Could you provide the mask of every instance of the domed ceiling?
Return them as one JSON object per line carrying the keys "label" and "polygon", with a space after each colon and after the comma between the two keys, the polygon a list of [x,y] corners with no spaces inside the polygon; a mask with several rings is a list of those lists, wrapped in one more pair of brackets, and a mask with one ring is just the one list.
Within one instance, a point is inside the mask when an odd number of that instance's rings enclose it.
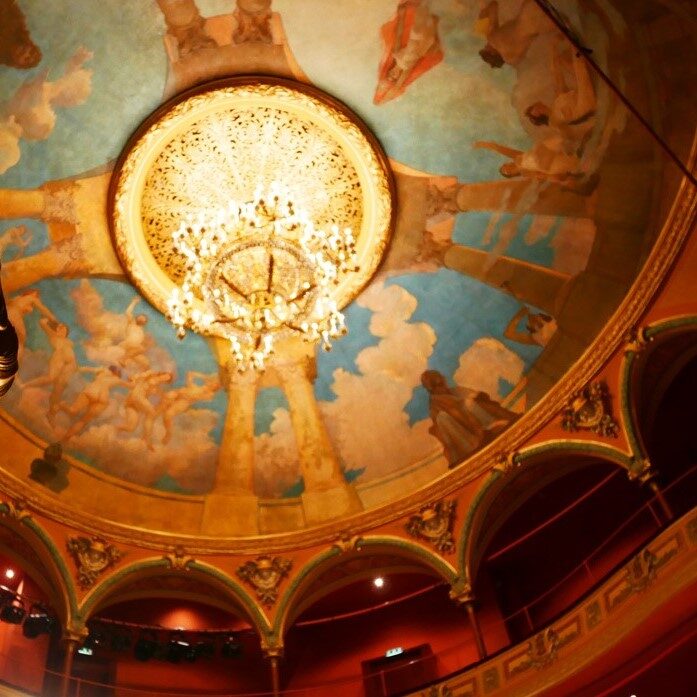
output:
{"label": "domed ceiling", "polygon": [[[533,0],[272,0],[121,0],[117,2],[2,0],[0,91],[0,248],[9,313],[22,341],[19,379],[2,404],[2,428],[11,449],[0,454],[1,466],[37,490],[104,519],[166,532],[236,536],[287,532],[383,506],[461,467],[506,430],[516,427],[586,350],[624,298],[656,233],[651,207],[657,184],[641,167],[656,160],[654,149],[617,99]],[[343,103],[367,125],[388,156],[396,204],[391,241],[367,286],[343,310],[348,331],[327,353],[315,345],[276,354],[265,371],[229,379],[217,343],[190,331],[180,342],[170,322],[131,285],[112,244],[107,196],[114,163],[141,122],[172,96],[206,80],[240,74],[269,74],[311,85]],[[557,2],[568,23],[615,83],[625,79],[614,48],[627,40],[627,27],[610,0]]]}

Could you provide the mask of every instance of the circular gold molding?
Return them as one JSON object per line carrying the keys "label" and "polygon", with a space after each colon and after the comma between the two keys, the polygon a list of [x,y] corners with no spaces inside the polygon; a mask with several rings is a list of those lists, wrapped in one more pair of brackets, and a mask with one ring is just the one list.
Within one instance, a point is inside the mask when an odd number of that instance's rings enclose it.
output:
{"label": "circular gold molding", "polygon": [[224,209],[230,201],[249,202],[258,189],[267,190],[271,182],[279,182],[318,227],[351,227],[356,241],[358,271],[345,275],[331,294],[340,309],[351,301],[378,269],[392,232],[394,213],[394,188],[386,156],[365,125],[343,105],[318,90],[286,80],[266,78],[230,78],[188,91],[158,109],[135,133],[114,169],[109,196],[109,219],[118,257],[133,282],[154,307],[166,315],[169,296],[185,275],[183,262],[174,249],[171,236],[185,216]]}

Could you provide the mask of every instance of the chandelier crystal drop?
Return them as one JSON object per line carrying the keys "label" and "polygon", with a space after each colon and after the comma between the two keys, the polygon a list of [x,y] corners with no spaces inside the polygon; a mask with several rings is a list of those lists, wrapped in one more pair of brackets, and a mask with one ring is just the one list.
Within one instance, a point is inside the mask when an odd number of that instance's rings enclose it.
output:
{"label": "chandelier crystal drop", "polygon": [[167,317],[176,329],[179,338],[183,338],[188,328],[200,333],[221,336],[230,342],[231,354],[238,370],[263,370],[278,338],[294,335],[312,343],[321,343],[325,350],[331,349],[331,339],[347,333],[344,318],[330,292],[346,275],[357,271],[355,240],[351,230],[333,225],[327,230],[317,229],[304,210],[297,206],[290,194],[276,181],[265,190],[258,187],[251,202],[231,202],[224,209],[187,214],[172,235],[173,247],[184,261],[185,277],[172,291],[167,304]]}

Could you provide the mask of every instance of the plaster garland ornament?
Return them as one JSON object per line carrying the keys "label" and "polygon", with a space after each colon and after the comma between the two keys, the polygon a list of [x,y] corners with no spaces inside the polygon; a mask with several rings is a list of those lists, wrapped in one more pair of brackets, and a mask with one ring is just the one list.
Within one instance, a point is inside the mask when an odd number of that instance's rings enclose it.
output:
{"label": "plaster garland ornament", "polygon": [[450,553],[454,551],[455,543],[452,531],[456,507],[456,500],[443,501],[425,506],[417,513],[411,516],[405,526],[407,533],[416,538],[431,543],[439,552]]}
{"label": "plaster garland ornament", "polygon": [[629,353],[633,353],[637,354],[642,353],[653,339],[647,336],[647,327],[637,327],[630,331],[625,337],[625,341],[626,343],[624,349],[625,354]]}
{"label": "plaster garland ornament", "polygon": [[600,436],[617,438],[619,433],[619,427],[612,415],[610,394],[607,385],[603,380],[586,386],[572,395],[567,405],[562,411],[561,425],[563,429],[571,432],[580,431],[591,431]]}
{"label": "plaster garland ornament", "polygon": [[340,536],[338,540],[334,542],[333,547],[337,549],[342,553],[345,553],[359,550],[363,539],[360,535],[350,535],[349,533],[345,533]]}
{"label": "plaster garland ornament", "polygon": [[180,546],[176,546],[173,551],[163,557],[169,564],[171,569],[178,571],[186,571],[189,563],[193,562],[194,558],[186,553],[186,550]]}
{"label": "plaster garland ornament", "polygon": [[522,466],[522,459],[521,454],[517,452],[505,453],[499,453],[496,459],[496,463],[493,468],[494,469],[508,475]]}
{"label": "plaster garland ornament", "polygon": [[16,499],[15,501],[9,500],[4,501],[3,503],[7,510],[1,513],[0,515],[7,516],[17,521],[21,521],[32,516],[28,508],[27,503],[24,499]]}
{"label": "plaster garland ornament", "polygon": [[534,636],[528,643],[527,655],[532,666],[538,670],[545,667],[554,661],[557,655],[560,643],[560,638],[558,633],[553,627],[548,628]]}
{"label": "plaster garland ornament", "polygon": [[631,481],[637,481],[641,484],[645,484],[650,482],[656,477],[657,473],[651,462],[648,458],[632,458],[630,466],[627,472],[628,479]]}
{"label": "plaster garland ornament", "polygon": [[78,581],[82,589],[87,589],[93,586],[99,576],[122,558],[124,554],[113,545],[98,537],[91,537],[73,536],[68,539],[67,548],[73,557],[78,571]]}
{"label": "plaster garland ornament", "polygon": [[656,555],[647,548],[635,556],[626,568],[626,573],[625,580],[632,593],[636,593],[641,592],[651,585],[655,579],[659,561]]}
{"label": "plaster garland ornament", "polygon": [[278,587],[282,579],[287,576],[292,566],[292,561],[278,557],[272,557],[268,555],[261,555],[256,560],[247,562],[238,568],[237,575],[254,589],[259,600],[269,608],[276,602],[278,595]]}

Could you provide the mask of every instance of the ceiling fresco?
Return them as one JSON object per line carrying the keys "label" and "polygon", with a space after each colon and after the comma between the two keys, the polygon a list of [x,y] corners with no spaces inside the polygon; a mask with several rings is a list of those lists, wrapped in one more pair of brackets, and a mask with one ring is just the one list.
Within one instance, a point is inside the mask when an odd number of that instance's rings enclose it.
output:
{"label": "ceiling fresco", "polygon": [[[651,147],[630,123],[622,106],[532,0],[196,0],[43,1],[0,0],[0,24],[10,29],[0,51],[0,252],[9,312],[21,340],[20,375],[2,405],[2,418],[43,448],[55,444],[58,460],[157,492],[196,497],[218,492],[222,442],[227,436],[248,447],[254,472],[241,496],[303,502],[307,523],[384,504],[456,468],[523,416],[578,359],[619,304],[638,271],[653,231],[647,223],[653,183],[637,173],[637,163],[653,158]],[[331,352],[314,349],[295,365],[280,361],[267,375],[246,377],[252,406],[226,387],[213,343],[190,332],[179,342],[170,323],[129,284],[111,246],[106,201],[113,164],[137,126],[167,98],[208,78],[255,72],[276,74],[309,83],[347,104],[369,126],[389,157],[397,193],[396,225],[384,261],[370,283],[344,310],[349,334],[335,341]],[[556,5],[601,66],[619,83],[624,77],[610,49],[626,39],[627,28],[610,0],[561,0]],[[48,478],[35,474],[36,485],[68,496],[72,474],[67,465]],[[630,220],[618,222],[605,210],[619,193],[639,201]],[[253,409],[253,432],[229,431],[237,410]]]}

